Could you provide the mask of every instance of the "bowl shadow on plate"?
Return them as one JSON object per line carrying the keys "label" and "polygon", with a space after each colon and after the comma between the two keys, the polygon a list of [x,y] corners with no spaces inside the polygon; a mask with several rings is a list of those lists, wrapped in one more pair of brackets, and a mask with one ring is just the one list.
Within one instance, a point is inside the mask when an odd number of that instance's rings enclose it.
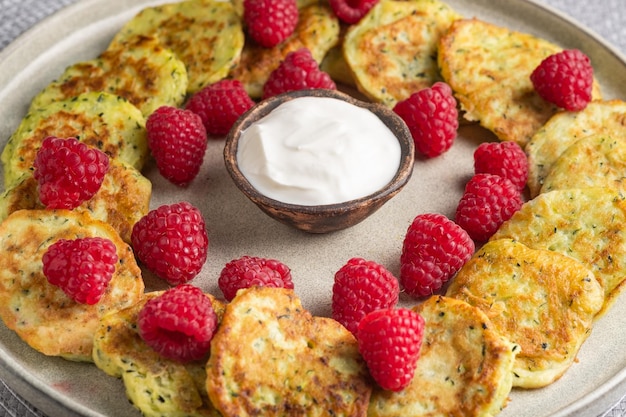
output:
{"label": "bowl shadow on plate", "polygon": [[[406,125],[391,109],[379,104],[362,101],[342,92],[334,90],[300,90],[286,93],[264,100],[256,105],[238,119],[226,138],[224,149],[224,160],[227,171],[238,189],[267,215],[284,224],[309,233],[328,233],[348,228],[361,222],[375,212],[397,194],[407,183],[412,175],[415,149],[412,137]],[[261,119],[282,103],[298,97],[327,97],[339,99],[372,112],[391,130],[400,143],[401,155],[399,167],[395,175],[387,185],[368,196],[336,204],[318,205],[301,205],[284,203],[265,196],[254,188],[239,169],[237,161],[237,149],[241,133],[253,123]]]}

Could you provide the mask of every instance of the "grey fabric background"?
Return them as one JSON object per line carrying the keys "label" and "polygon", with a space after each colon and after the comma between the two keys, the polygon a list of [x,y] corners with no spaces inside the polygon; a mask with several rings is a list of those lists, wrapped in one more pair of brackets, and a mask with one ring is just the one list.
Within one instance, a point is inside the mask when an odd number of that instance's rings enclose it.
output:
{"label": "grey fabric background", "polygon": [[[596,1],[578,0],[542,0],[545,4],[569,16],[587,28],[600,36],[626,56],[626,0],[600,0]],[[4,49],[13,40],[45,17],[77,1],[78,0],[0,0],[0,50]],[[5,384],[0,381],[0,417],[45,417],[25,401],[15,395]],[[626,417],[626,396],[622,401],[606,412],[602,417]],[[492,0],[496,1],[508,1],[506,0]]]}

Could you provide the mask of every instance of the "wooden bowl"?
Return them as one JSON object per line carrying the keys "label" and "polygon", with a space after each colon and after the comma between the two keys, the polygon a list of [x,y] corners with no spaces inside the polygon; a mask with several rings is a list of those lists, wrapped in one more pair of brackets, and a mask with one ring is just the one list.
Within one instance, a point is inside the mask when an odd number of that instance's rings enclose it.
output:
{"label": "wooden bowl", "polygon": [[[300,90],[282,94],[265,100],[259,103],[239,118],[227,136],[224,149],[224,157],[226,168],[237,187],[266,214],[284,224],[309,233],[326,233],[348,228],[364,220],[392,198],[404,187],[412,175],[414,159],[414,142],[406,124],[391,109],[379,104],[365,102],[341,92],[333,90]],[[281,104],[299,97],[327,97],[339,99],[368,110],[380,118],[396,137],[400,145],[401,157],[399,167],[394,177],[386,186],[367,196],[335,204],[315,205],[302,205],[285,203],[268,197],[253,187],[239,169],[237,158],[239,139],[242,132],[252,124],[264,117]]]}

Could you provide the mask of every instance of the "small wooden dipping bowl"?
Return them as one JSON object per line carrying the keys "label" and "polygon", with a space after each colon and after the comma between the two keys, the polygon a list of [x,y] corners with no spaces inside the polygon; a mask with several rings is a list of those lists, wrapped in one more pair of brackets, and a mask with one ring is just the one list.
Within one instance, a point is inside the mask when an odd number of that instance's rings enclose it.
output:
{"label": "small wooden dipping bowl", "polygon": [[[399,192],[406,184],[412,175],[414,159],[414,142],[406,124],[391,109],[379,104],[365,102],[341,92],[333,90],[300,90],[282,94],[265,100],[256,105],[238,119],[227,136],[224,149],[224,159],[227,171],[238,188],[265,213],[279,222],[309,233],[327,233],[347,228],[359,223],[375,212]],[[327,97],[342,100],[359,107],[367,109],[380,118],[396,137],[400,145],[401,157],[399,167],[395,175],[387,185],[375,192],[364,197],[335,204],[317,205],[305,205],[289,204],[267,197],[254,188],[239,169],[237,156],[239,139],[242,132],[252,124],[265,116],[281,104],[299,97]]]}

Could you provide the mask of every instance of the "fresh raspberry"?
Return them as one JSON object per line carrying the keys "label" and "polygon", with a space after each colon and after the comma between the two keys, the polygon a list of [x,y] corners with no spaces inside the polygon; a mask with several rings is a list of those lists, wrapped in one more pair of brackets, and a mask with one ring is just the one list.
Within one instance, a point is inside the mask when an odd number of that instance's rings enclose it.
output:
{"label": "fresh raspberry", "polygon": [[298,22],[299,14],[296,0],[244,0],[244,21],[247,26],[247,31],[252,39],[262,46],[270,48],[275,46],[287,39],[294,31]]}
{"label": "fresh raspberry", "polygon": [[139,334],[145,343],[164,357],[183,363],[200,360],[206,357],[210,349],[210,343],[217,327],[217,317],[210,300],[200,289],[188,284],[182,284],[176,287],[171,288],[156,297],[149,299],[139,312],[137,322]]}
{"label": "fresh raspberry", "polygon": [[330,75],[319,68],[319,65],[312,56],[310,51],[306,48],[301,48],[295,51],[290,52],[275,70],[271,72],[264,86],[263,93],[263,99],[268,98],[284,92],[307,89],[336,89],[336,86]]}
{"label": "fresh raspberry", "polygon": [[78,141],[74,138],[65,139],[54,137],[46,137],[34,160],[34,178],[39,182],[39,199],[49,209],[73,209],[94,196],[100,188],[109,167],[109,157],[101,151]]}
{"label": "fresh raspberry", "polygon": [[582,111],[592,99],[593,71],[589,57],[579,50],[566,50],[552,55],[543,60],[540,64],[532,73],[530,77],[536,91],[543,99],[569,111]]}
{"label": "fresh raspberry", "polygon": [[198,114],[201,118],[208,135],[217,136],[223,136],[227,134],[237,119],[255,104],[246,91],[242,83],[237,80],[224,79],[205,87],[190,98],[186,105],[186,109]]}
{"label": "fresh raspberry", "polygon": [[437,82],[430,88],[426,88],[414,93],[406,99],[398,102],[393,109],[406,123],[412,135],[417,150],[423,155],[429,158],[436,157],[447,151],[452,145],[457,134],[458,126],[458,115],[457,104],[450,87],[442,82]]}
{"label": "fresh raspberry", "polygon": [[506,141],[504,142],[486,142],[479,145],[474,153],[474,169],[475,173],[487,173],[501,176],[509,179],[520,191],[524,189],[528,176],[528,164],[527,157],[523,149],[515,142]]}
{"label": "fresh raspberry", "polygon": [[203,161],[204,155],[207,145],[207,134],[200,116],[191,111],[167,106],[162,106],[148,117],[146,124],[148,143],[158,169],[162,176],[174,184],[181,186],[187,186],[198,174]]}
{"label": "fresh raspberry", "polygon": [[415,298],[427,297],[438,291],[467,262],[474,252],[476,246],[466,231],[444,215],[432,213],[427,213],[416,216],[406,232],[400,259],[401,266],[400,273],[400,281],[406,293]]}
{"label": "fresh raspberry", "polygon": [[394,391],[399,391],[409,385],[413,378],[419,357],[424,332],[425,322],[421,315],[412,310],[406,309],[382,309],[367,314],[358,325],[357,338],[360,352],[373,378],[382,389]]}
{"label": "fresh raspberry", "polygon": [[375,310],[395,307],[398,301],[399,293],[399,284],[395,276],[380,264],[360,258],[352,258],[336,272],[334,279],[332,302],[332,317],[354,334],[361,319],[368,313]]}
{"label": "fresh raspberry", "polygon": [[117,250],[113,242],[107,239],[98,237],[90,237],[71,240],[61,239],[52,244],[43,255],[43,272],[49,283],[59,287],[71,298],[78,303],[92,305],[98,303],[105,291],[112,278],[118,261]]}
{"label": "fresh raspberry", "polygon": [[330,5],[335,15],[342,21],[347,24],[354,24],[360,21],[370,10],[373,7],[378,3],[378,0],[329,0]]}
{"label": "fresh raspberry", "polygon": [[239,289],[257,286],[294,289],[290,269],[284,264],[278,260],[256,257],[244,256],[228,262],[222,270],[218,279],[218,285],[224,295],[226,300],[231,301],[235,296]]}
{"label": "fresh raspberry", "polygon": [[489,174],[476,174],[467,184],[463,195],[456,209],[455,221],[468,232],[474,241],[485,242],[495,233],[502,223],[509,219],[516,211],[520,209],[523,203],[519,189],[508,179],[497,175]]}
{"label": "fresh raspberry", "polygon": [[163,205],[151,211],[143,217],[134,225],[131,235],[131,241],[137,257],[147,268],[172,285],[182,284],[192,279],[200,272],[207,258],[209,242],[204,220],[200,211],[188,202],[182,202],[170,205]]}

